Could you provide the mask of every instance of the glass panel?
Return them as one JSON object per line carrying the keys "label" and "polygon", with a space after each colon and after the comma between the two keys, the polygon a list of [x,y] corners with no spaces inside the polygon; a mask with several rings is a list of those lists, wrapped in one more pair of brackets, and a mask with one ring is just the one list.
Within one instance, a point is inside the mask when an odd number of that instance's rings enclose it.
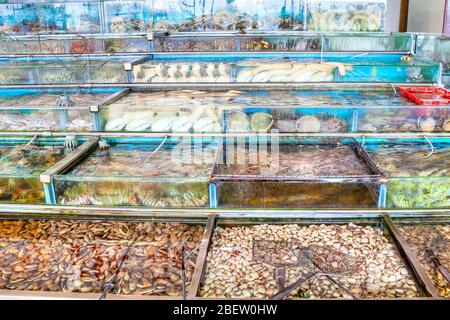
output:
{"label": "glass panel", "polygon": [[161,207],[190,207],[207,206],[209,202],[208,189],[208,184],[216,153],[217,147],[216,143],[196,144],[172,141],[165,139],[159,139],[157,143],[142,142],[138,144],[113,143],[111,149],[107,151],[97,149],[63,176],[56,176],[54,180],[58,202],[66,204],[126,205]]}
{"label": "glass panel", "polygon": [[353,0],[348,1],[332,0],[307,0],[308,21],[307,26],[307,30],[320,31],[384,31],[384,22],[386,7],[386,0]]}
{"label": "glass panel", "polygon": [[449,171],[450,165],[449,160],[449,143],[445,141],[432,140],[430,145],[426,140],[407,141],[409,140],[391,140],[381,141],[377,143],[366,142],[365,148],[374,160],[377,165],[386,173],[389,178],[387,197],[387,203],[388,207],[408,208],[429,208],[450,207],[450,176]]}
{"label": "glass panel", "polygon": [[54,84],[77,83],[91,82],[98,83],[112,83],[125,82],[126,78],[126,74],[123,67],[123,63],[130,60],[122,57],[111,57],[101,58],[97,57],[61,58],[53,58],[27,58],[5,59],[0,59],[0,83],[7,84]]}
{"label": "glass panel", "polygon": [[419,290],[410,271],[398,251],[386,230],[376,225],[366,225],[358,222],[346,224],[291,224],[265,222],[265,224],[228,226],[219,224],[214,233],[208,254],[205,277],[200,292],[201,297],[218,298],[269,298],[278,292],[282,286],[286,287],[296,281],[301,276],[310,278],[286,295],[288,299],[351,298],[350,294],[358,298],[394,298],[415,297],[419,295]]}
{"label": "glass panel", "polygon": [[100,21],[99,4],[94,2],[90,3],[75,2],[71,3],[37,3],[15,4],[0,4],[0,10],[1,14],[0,25],[1,31],[13,33],[55,33],[71,31],[72,32],[100,32]]}
{"label": "glass panel", "polygon": [[105,4],[106,20],[107,29],[111,32],[116,33],[120,33],[142,31],[148,30],[148,24],[151,17],[151,9],[154,1],[107,1]]}
{"label": "glass panel", "polygon": [[450,76],[450,36],[434,34],[418,34],[416,39],[416,48],[417,56],[426,58],[436,60],[442,63],[443,67],[443,76]]}
{"label": "glass panel", "polygon": [[414,106],[416,105],[405,101],[405,107],[396,106],[385,108],[381,107],[365,108],[358,109],[358,131],[361,132],[443,132],[450,132],[450,108],[443,106]]}
{"label": "glass panel", "polygon": [[39,174],[40,174],[55,164],[65,156],[66,152],[61,144],[48,142],[40,142],[33,139],[4,139],[0,144],[0,201],[27,203],[42,203],[45,199],[43,186],[39,181]]}
{"label": "glass panel", "polygon": [[155,55],[153,59],[137,65],[133,66],[133,72],[134,82],[225,82],[259,83],[268,82],[437,82],[438,65],[433,62],[417,58],[413,61],[401,61],[401,55],[382,55],[378,54],[362,55],[352,55],[334,54],[324,55],[322,63],[320,57],[316,55],[299,55],[291,54],[287,56],[267,55],[246,55],[228,54],[223,56],[211,55],[198,57],[188,55],[172,56]]}
{"label": "glass panel", "polygon": [[213,181],[217,187],[219,206],[224,207],[364,207],[372,207],[377,204],[380,173],[358,146],[351,141],[342,141],[330,139],[321,141],[294,139],[290,141],[247,141],[232,141],[228,139],[224,145],[213,172]]}
{"label": "glass panel", "polygon": [[[93,123],[92,116],[89,110],[89,105],[96,105],[115,91],[108,90],[102,91],[97,90],[87,91],[73,90],[59,91],[13,90],[2,90],[0,93],[0,130],[7,131],[35,131],[58,130],[81,131],[89,131],[93,130]],[[67,106],[63,107],[63,101],[67,101]],[[69,95],[62,100],[60,100],[63,95]],[[57,107],[60,102],[62,107]]]}
{"label": "glass panel", "polygon": [[194,31],[211,30],[303,30],[303,22],[304,4],[301,0],[289,1],[277,0],[261,1],[256,4],[245,0],[207,0],[199,2],[191,1],[170,0],[168,1],[154,1],[152,4],[152,17],[151,26],[152,30]]}

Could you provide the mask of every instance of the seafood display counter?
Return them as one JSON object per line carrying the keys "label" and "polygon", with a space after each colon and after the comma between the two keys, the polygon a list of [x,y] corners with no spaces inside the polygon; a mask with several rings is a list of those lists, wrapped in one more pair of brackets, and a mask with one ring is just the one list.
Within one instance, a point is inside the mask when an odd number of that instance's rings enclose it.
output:
{"label": "seafood display counter", "polygon": [[[392,219],[388,216],[376,214],[366,217],[325,218],[298,217],[294,218],[273,218],[261,216],[236,218],[225,214],[199,216],[195,218],[177,218],[174,213],[164,218],[117,218],[113,220],[96,220],[82,217],[63,220],[29,213],[22,217],[3,212],[0,222],[0,297],[14,296],[107,299],[222,298],[229,299],[375,299],[436,298],[445,296],[445,287],[431,280],[425,271],[427,261],[417,262],[421,251],[411,250],[406,239],[410,239],[409,232],[447,226],[449,216],[441,213],[439,225],[425,221],[412,223],[410,216]],[[446,264],[445,255],[433,245],[433,252],[442,264]],[[430,265],[427,272],[436,273],[436,265]],[[439,242],[439,246],[448,248],[448,240]],[[428,235],[427,240],[433,237],[434,233]]]}
{"label": "seafood display counter", "polygon": [[91,113],[91,106],[96,106],[117,90],[113,89],[72,89],[60,90],[18,89],[8,90],[4,89],[0,91],[0,130],[6,131],[94,131],[94,123],[98,122],[95,113]]}
{"label": "seafood display counter", "polygon": [[16,219],[1,218],[0,223],[0,295],[21,291],[20,295],[34,294],[55,297],[55,293],[60,297],[103,299],[107,296],[119,297],[124,296],[146,296],[180,298],[186,295],[191,283],[198,252],[205,230],[205,220],[179,222],[173,219],[168,221],[137,221],[118,220],[112,221],[96,220]]}
{"label": "seafood display counter", "polygon": [[7,34],[0,35],[0,54],[5,55],[85,54],[111,54],[144,53],[174,51],[211,51],[281,51],[324,52],[365,52],[376,52],[409,53],[414,52],[415,34],[371,32],[300,32],[290,31],[270,32],[248,31],[244,33],[233,31],[213,31],[211,32],[158,32],[114,34],[103,33],[97,34],[27,35],[12,36]]}
{"label": "seafood display counter", "polygon": [[214,167],[212,178],[218,207],[268,208],[289,207],[342,207],[346,208],[357,207],[376,207],[384,193],[379,191],[383,183],[382,174],[358,143],[352,139],[289,139],[285,138],[277,139],[273,138],[269,141],[262,139],[256,141],[239,139],[234,143],[227,138],[219,152],[218,159]]}
{"label": "seafood display counter", "polygon": [[0,138],[0,201],[5,202],[28,203],[44,203],[46,199],[45,186],[40,181],[40,174],[44,172],[51,167],[57,164],[59,160],[62,160],[68,151],[64,147],[64,141],[60,139],[32,137],[34,138],[21,138],[14,137],[10,138]]}
{"label": "seafood display counter", "polygon": [[310,89],[294,88],[290,89],[262,88],[245,88],[238,90],[226,90],[214,89],[206,86],[201,89],[170,90],[166,88],[148,90],[126,89],[106,100],[99,106],[100,120],[99,131],[148,132],[173,133],[177,132],[192,133],[212,133],[216,132],[235,133],[264,133],[268,132],[293,133],[329,133],[352,132],[366,133],[431,132],[450,132],[450,108],[445,105],[422,106],[417,105],[398,93],[397,89],[387,86],[364,88],[357,85],[352,88],[322,88],[318,86]]}
{"label": "seafood display counter", "polygon": [[365,51],[376,52],[394,52],[403,53],[413,52],[414,36],[408,34],[373,32],[298,32],[293,31],[267,32],[248,31],[244,34],[225,32],[209,32],[205,33],[189,32],[153,33],[154,50],[163,52],[168,51],[197,51],[201,52],[210,51],[274,51],[333,52],[339,51],[348,52],[354,51],[359,52]]}
{"label": "seafood display counter", "polygon": [[145,53],[152,51],[151,42],[146,34],[136,34],[138,35],[122,34],[115,35],[107,34],[79,34],[47,35],[32,35],[12,36],[5,34],[0,37],[0,55],[49,55],[72,54],[110,54]]}
{"label": "seafood display counter", "polygon": [[27,85],[40,84],[64,84],[95,83],[121,83],[126,82],[126,73],[124,70],[124,63],[129,61],[133,58],[116,56],[92,57],[83,56],[77,57],[70,56],[68,57],[38,57],[16,58],[0,58],[0,84],[23,84]]}
{"label": "seafood display counter", "polygon": [[71,168],[63,174],[51,176],[54,187],[56,201],[62,204],[120,206],[120,205],[158,207],[209,207],[209,182],[217,150],[217,141],[210,139],[206,139],[198,141],[180,138],[163,137],[151,139],[116,139],[100,140],[90,153],[78,162],[73,163]]}
{"label": "seafood display counter", "polygon": [[412,61],[402,61],[403,55],[389,54],[367,54],[363,55],[355,54],[330,53],[321,55],[316,54],[282,53],[277,52],[260,54],[254,53],[235,53],[231,52],[224,54],[200,54],[188,53],[182,54],[162,53],[150,55],[144,62],[140,59],[130,63],[133,82],[138,83],[204,82],[208,83],[221,82],[254,83],[277,82],[409,82],[437,83],[439,76],[439,64],[430,60],[416,58]]}
{"label": "seafood display counter", "polygon": [[[448,173],[449,138],[364,138],[356,140],[352,138],[275,136],[214,137],[168,136],[148,137],[80,137],[72,141],[69,135],[65,138],[21,137],[2,138],[5,144],[2,201],[18,202],[45,202],[52,204],[112,207],[131,206],[153,208],[349,208],[426,208],[431,209],[450,208],[450,179]],[[73,142],[79,141],[80,146],[73,150]]]}
{"label": "seafood display counter", "polygon": [[450,143],[449,139],[426,138],[426,137],[421,139],[366,139],[364,148],[388,178],[387,191],[387,207],[394,208],[429,208],[450,207],[450,182],[449,171],[450,165],[449,161]]}

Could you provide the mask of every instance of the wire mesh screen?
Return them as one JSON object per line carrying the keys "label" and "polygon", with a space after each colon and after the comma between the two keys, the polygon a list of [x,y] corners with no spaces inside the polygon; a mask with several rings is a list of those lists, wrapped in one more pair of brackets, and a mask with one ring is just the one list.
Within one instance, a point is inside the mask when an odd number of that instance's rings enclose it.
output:
{"label": "wire mesh screen", "polygon": [[219,206],[224,207],[314,207],[330,208],[332,207],[343,208],[352,208],[375,207],[377,203],[378,187],[376,184],[368,183],[354,183],[348,182],[338,183],[316,182],[254,181],[229,181],[218,183],[219,191]]}

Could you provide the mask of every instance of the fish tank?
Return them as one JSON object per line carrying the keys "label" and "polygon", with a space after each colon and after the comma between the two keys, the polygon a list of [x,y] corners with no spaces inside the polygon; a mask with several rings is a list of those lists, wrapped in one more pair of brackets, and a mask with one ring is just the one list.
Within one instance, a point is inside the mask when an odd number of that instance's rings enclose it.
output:
{"label": "fish tank", "polygon": [[416,34],[416,52],[417,56],[438,61],[442,64],[443,77],[450,77],[450,35],[432,34]]}
{"label": "fish tank", "polygon": [[412,61],[401,61],[402,55],[392,54],[326,54],[320,55],[314,54],[248,53],[244,54],[232,53],[224,55],[214,54],[186,54],[180,55],[159,53],[142,62],[132,63],[132,69],[133,83],[173,83],[182,82],[227,83],[231,82],[242,83],[287,82],[417,82],[423,83],[439,82],[439,65],[434,61],[417,58]]}
{"label": "fish tank", "polygon": [[[99,300],[108,297],[135,296],[156,296],[183,297],[182,288],[189,289],[193,274],[200,243],[203,239],[204,221],[193,222],[163,221],[130,221],[122,219],[108,220],[74,220],[1,218],[0,223],[0,279],[0,290],[30,294],[49,293],[62,297],[69,295],[73,298],[86,297]],[[185,258],[185,265],[180,261]]]}
{"label": "fish tank", "polygon": [[450,221],[448,217],[439,217],[416,219],[418,218],[399,218],[394,220],[400,232],[401,236],[405,239],[407,243],[425,271],[431,281],[437,289],[439,296],[444,297],[450,297],[450,285],[446,277],[445,271],[450,269]]}
{"label": "fish tank", "polygon": [[411,34],[397,33],[367,32],[326,32],[322,33],[314,32],[277,31],[267,32],[249,31],[243,34],[234,32],[208,32],[202,33],[186,32],[158,33],[154,35],[155,51],[182,51],[186,52],[193,51],[287,51],[320,52],[321,50],[327,52],[351,51],[360,52],[364,51],[391,52],[412,52],[414,44],[414,38]]}
{"label": "fish tank", "polygon": [[151,20],[152,14],[153,1],[104,1],[105,11],[105,23],[109,32],[114,33],[123,33],[145,31],[149,29],[149,24]]}
{"label": "fish tank", "polygon": [[382,173],[354,139],[325,139],[275,138],[266,138],[226,139],[219,150],[218,159],[214,167],[212,179],[215,189],[217,206],[225,208],[293,208],[297,207],[320,208],[369,208],[378,206],[380,188],[382,183]]}
{"label": "fish tank", "polygon": [[126,74],[123,64],[131,59],[119,56],[97,57],[84,57],[54,57],[0,58],[0,84],[59,84],[82,83],[121,83],[126,82]]}
{"label": "fish tank", "polygon": [[264,133],[268,132],[293,133],[384,132],[450,132],[450,119],[449,108],[445,106],[432,106],[428,107],[416,105],[397,93],[395,88],[383,86],[368,88],[361,87],[336,89],[330,88],[294,89],[269,89],[213,90],[209,87],[204,90],[135,90],[126,90],[121,95],[103,103],[100,107],[100,130],[107,131],[138,132],[156,132],[215,133],[219,132],[234,133]]}
{"label": "fish tank", "polygon": [[450,207],[450,182],[449,165],[450,143],[446,138],[418,138],[414,139],[366,139],[364,147],[367,152],[388,178],[387,191],[387,208],[446,208]]}
{"label": "fish tank", "polygon": [[94,130],[94,124],[95,120],[90,110],[90,106],[99,104],[110,95],[115,92],[115,89],[95,89],[49,90],[27,89],[19,89],[7,90],[0,90],[0,131],[90,131]]}
{"label": "fish tank", "polygon": [[367,90],[355,88],[332,91],[324,90],[314,90],[264,91],[247,92],[241,99],[247,101],[242,109],[224,109],[224,131],[229,132],[242,132],[321,133],[356,132],[441,132],[450,130],[449,109],[445,106],[433,106],[429,108],[418,106],[397,93],[391,88],[380,88]]}
{"label": "fish tank", "polygon": [[411,298],[423,296],[423,292],[386,226],[378,219],[350,219],[346,221],[330,219],[326,221],[307,219],[292,219],[288,220],[261,218],[258,222],[243,218],[231,222],[218,219],[208,251],[202,279],[198,293],[200,297],[214,299],[274,299],[279,300],[344,299]]}
{"label": "fish tank", "polygon": [[31,1],[26,1],[26,3],[0,4],[0,31],[14,34],[41,33],[65,33],[69,32],[88,33],[96,33],[100,32],[100,2],[95,2],[91,1],[83,2],[79,1],[75,2],[50,2],[50,3]]}
{"label": "fish tank", "polygon": [[105,131],[111,131],[174,132],[183,132],[187,133],[192,132],[222,132],[222,110],[229,101],[235,97],[241,94],[236,91],[228,91],[222,92],[191,90],[176,90],[172,91],[130,91],[122,97],[100,107],[101,129]]}
{"label": "fish tank", "polygon": [[145,53],[149,51],[149,42],[144,35],[129,35],[125,34],[117,35],[103,34],[89,35],[65,34],[63,35],[32,35],[11,37],[8,35],[0,35],[0,54],[7,55],[30,54],[38,54],[42,55],[55,54],[110,54]]}
{"label": "fish tank", "polygon": [[70,205],[132,206],[163,207],[205,207],[209,205],[209,191],[208,186],[217,150],[217,142],[212,139],[198,140],[163,137],[159,139],[109,139],[101,142],[85,157],[72,165],[70,169],[63,174],[52,176],[57,202],[61,204]]}
{"label": "fish tank", "polygon": [[150,29],[158,31],[162,30],[169,31],[180,31],[184,32],[193,31],[240,30],[304,30],[304,3],[300,1],[287,2],[282,0],[273,0],[261,2],[257,4],[242,0],[207,0],[199,2],[193,1],[170,0],[168,1],[156,1],[152,3],[151,20]]}
{"label": "fish tank", "polygon": [[310,31],[364,31],[375,32],[384,30],[386,10],[386,0],[307,0],[307,30]]}
{"label": "fish tank", "polygon": [[0,202],[25,203],[45,203],[46,196],[44,186],[40,181],[40,175],[59,161],[63,159],[68,152],[68,150],[64,148],[63,141],[51,138],[37,138],[37,136],[32,138],[26,137],[5,137],[0,139]]}

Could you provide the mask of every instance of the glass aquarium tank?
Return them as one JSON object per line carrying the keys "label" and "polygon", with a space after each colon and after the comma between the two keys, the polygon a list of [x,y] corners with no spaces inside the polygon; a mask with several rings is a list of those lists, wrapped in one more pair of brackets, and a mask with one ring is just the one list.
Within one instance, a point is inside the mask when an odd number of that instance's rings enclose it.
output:
{"label": "glass aquarium tank", "polygon": [[[188,289],[192,278],[199,245],[203,237],[204,225],[201,221],[196,223],[134,221],[120,220],[51,220],[42,219],[32,220],[2,218],[0,222],[0,289],[15,291],[65,293],[77,298],[77,294],[90,294],[90,298],[103,299],[109,295],[134,295],[183,297],[182,288]],[[185,258],[185,266],[179,261]]]}
{"label": "glass aquarium tank", "polygon": [[411,298],[424,295],[416,281],[412,271],[400,252],[386,227],[377,219],[341,221],[333,220],[321,221],[302,220],[261,219],[259,223],[244,218],[239,221],[227,222],[218,220],[207,255],[205,274],[200,287],[199,296],[207,298],[222,299],[230,298],[243,299],[344,299]]}
{"label": "glass aquarium tank", "polygon": [[130,58],[118,56],[92,57],[81,56],[79,57],[54,57],[0,58],[0,84],[58,84],[81,83],[121,83],[126,82],[126,75],[123,64],[131,59]]}
{"label": "glass aquarium tank", "polygon": [[0,31],[16,34],[37,33],[65,33],[69,32],[90,33],[96,33],[100,32],[100,2],[83,2],[79,1],[75,2],[49,2],[51,3],[26,1],[28,3],[0,4]]}
{"label": "glass aquarium tank", "polygon": [[418,219],[410,218],[396,219],[394,220],[401,234],[410,247],[434,285],[435,285],[438,292],[441,297],[450,297],[450,284],[444,270],[450,270],[450,221],[448,217],[436,217],[434,218],[426,218]]}
{"label": "glass aquarium tank", "polygon": [[384,31],[384,23],[386,8],[386,0],[307,0],[307,30],[314,31]]}
{"label": "glass aquarium tank", "polygon": [[54,165],[65,156],[68,151],[64,148],[63,141],[49,138],[42,138],[16,137],[6,138],[0,138],[0,201],[4,202],[25,203],[45,203],[45,193],[43,184],[40,181],[40,174]]}
{"label": "glass aquarium tank", "polygon": [[417,58],[412,61],[401,61],[402,55],[390,54],[325,54],[321,55],[313,54],[283,54],[279,53],[249,54],[230,53],[225,55],[213,54],[198,55],[190,54],[176,55],[154,54],[151,59],[133,65],[133,78],[135,83],[200,82],[211,83],[220,82],[227,83],[231,82],[248,83],[281,82],[424,82],[437,82],[439,75],[439,65],[434,61]]}
{"label": "glass aquarium tank", "polygon": [[109,32],[116,33],[121,33],[145,31],[149,29],[149,22],[151,21],[152,13],[153,1],[104,1],[105,11],[105,23]]}
{"label": "glass aquarium tank", "polygon": [[273,138],[269,139],[260,138],[234,139],[228,138],[224,142],[215,165],[213,173],[213,182],[216,188],[217,202],[218,207],[245,208],[249,207],[270,208],[298,207],[329,208],[368,208],[377,206],[382,177],[381,172],[354,139],[325,139]]}
{"label": "glass aquarium tank", "polygon": [[139,206],[158,207],[204,207],[209,205],[209,191],[208,186],[217,150],[217,142],[210,139],[202,141],[166,137],[158,139],[121,139],[102,141],[89,155],[82,159],[63,175],[53,176],[54,186],[58,203],[72,205]]}
{"label": "glass aquarium tank", "polygon": [[170,0],[166,1],[155,1],[152,3],[151,30],[188,31],[240,30],[303,30],[304,26],[304,2],[299,0],[288,2],[283,0],[255,1],[251,2],[244,0],[219,0],[191,1]]}
{"label": "glass aquarium tank", "polygon": [[[438,61],[442,64],[443,78],[449,79],[447,78],[450,77],[450,35],[432,34],[417,34],[416,39],[416,50],[417,56]],[[450,81],[444,83],[449,85]]]}
{"label": "glass aquarium tank", "polygon": [[364,147],[373,160],[381,169],[386,175],[388,179],[387,190],[387,208],[446,208],[450,207],[450,176],[449,169],[450,141],[445,138],[423,138],[421,139],[366,139]]}
{"label": "glass aquarium tank", "polygon": [[96,105],[116,91],[115,89],[91,89],[85,90],[79,89],[65,90],[14,89],[10,90],[0,90],[0,131],[90,131],[94,130],[94,121],[93,116],[90,111],[90,106]]}
{"label": "glass aquarium tank", "polygon": [[264,132],[299,133],[375,132],[450,132],[450,109],[446,106],[420,106],[411,102],[389,86],[366,88],[357,86],[353,88],[331,89],[318,87],[311,89],[289,89],[255,90],[249,89],[224,91],[218,90],[132,90],[117,99],[105,103],[100,107],[101,131],[152,132],[168,133],[172,132],[209,133],[226,132],[233,133]]}

